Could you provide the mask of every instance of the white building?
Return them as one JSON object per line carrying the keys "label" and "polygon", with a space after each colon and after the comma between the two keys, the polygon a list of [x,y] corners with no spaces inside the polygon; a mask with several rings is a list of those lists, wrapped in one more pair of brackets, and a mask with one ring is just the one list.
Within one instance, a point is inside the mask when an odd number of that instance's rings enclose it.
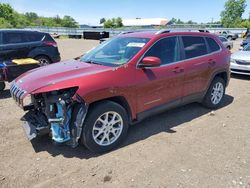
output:
{"label": "white building", "polygon": [[122,22],[124,26],[162,26],[167,25],[169,21],[167,19],[163,18],[148,18],[146,19],[142,18],[138,18],[136,19],[123,19],[123,21]]}

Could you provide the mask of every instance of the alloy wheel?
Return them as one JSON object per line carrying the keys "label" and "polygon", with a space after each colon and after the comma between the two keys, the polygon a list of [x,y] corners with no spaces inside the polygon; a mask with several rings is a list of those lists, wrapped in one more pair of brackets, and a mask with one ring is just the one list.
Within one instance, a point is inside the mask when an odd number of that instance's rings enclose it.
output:
{"label": "alloy wheel", "polygon": [[223,96],[224,92],[224,87],[222,83],[218,82],[213,86],[211,94],[211,102],[215,105],[219,104]]}
{"label": "alloy wheel", "polygon": [[121,116],[121,115],[116,112],[112,111],[108,111],[110,112],[106,112],[103,114],[96,120],[92,130],[92,136],[94,140],[98,145],[103,146],[108,146],[114,143],[120,136],[122,132],[123,128],[123,120]]}

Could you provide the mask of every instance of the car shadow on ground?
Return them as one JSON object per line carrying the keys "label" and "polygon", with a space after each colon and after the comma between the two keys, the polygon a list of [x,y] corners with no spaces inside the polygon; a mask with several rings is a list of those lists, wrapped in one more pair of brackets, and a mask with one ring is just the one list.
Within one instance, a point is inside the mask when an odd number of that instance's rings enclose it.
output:
{"label": "car shadow on ground", "polygon": [[11,97],[10,90],[2,90],[4,91],[0,91],[0,99],[4,99],[9,98]]}
{"label": "car shadow on ground", "polygon": [[[172,128],[180,126],[185,123],[191,121],[204,115],[209,114],[212,110],[205,108],[201,105],[197,103],[192,103],[179,108],[173,109],[146,119],[145,120],[130,127],[126,140],[118,149],[122,148],[148,138],[154,135],[164,132],[168,134],[172,134],[177,132]],[[62,155],[67,158],[74,158],[87,159],[100,156],[91,152],[88,149],[81,145],[75,148],[72,148],[68,146],[64,145],[59,146],[52,143],[51,139],[47,137],[43,137],[31,142],[35,151],[35,152],[39,152],[46,151],[53,156]],[[224,100],[221,106],[221,108],[225,107],[229,105],[233,102],[234,98],[226,94]]]}
{"label": "car shadow on ground", "polygon": [[250,75],[245,75],[235,74],[231,74],[231,78],[245,80],[249,80],[250,82]]}

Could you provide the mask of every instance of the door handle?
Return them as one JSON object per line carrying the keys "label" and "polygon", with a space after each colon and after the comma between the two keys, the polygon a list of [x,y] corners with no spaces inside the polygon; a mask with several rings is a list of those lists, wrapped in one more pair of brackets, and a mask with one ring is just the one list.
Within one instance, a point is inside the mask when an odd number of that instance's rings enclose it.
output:
{"label": "door handle", "polygon": [[174,73],[180,73],[184,72],[184,68],[179,67],[175,67],[173,70]]}
{"label": "door handle", "polygon": [[215,66],[216,64],[216,62],[212,59],[211,58],[208,62],[209,65],[211,66]]}

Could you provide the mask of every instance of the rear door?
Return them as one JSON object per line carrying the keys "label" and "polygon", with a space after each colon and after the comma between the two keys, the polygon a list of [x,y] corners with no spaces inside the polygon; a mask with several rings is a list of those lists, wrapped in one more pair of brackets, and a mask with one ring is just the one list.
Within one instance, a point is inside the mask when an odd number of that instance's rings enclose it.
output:
{"label": "rear door", "polygon": [[[184,54],[183,61],[185,64],[184,68],[185,70],[185,77],[183,81],[184,86],[183,93],[184,97],[189,97],[189,95],[191,100],[193,99],[191,98],[201,95],[201,97],[203,93],[206,89],[208,80],[210,80],[212,72],[212,67],[216,65],[215,64],[214,59],[208,54],[210,53],[208,48],[207,45],[205,37],[199,36],[181,36]],[[185,98],[188,99],[189,101],[189,98]]]}
{"label": "rear door", "polygon": [[139,67],[137,70],[136,77],[136,81],[138,81],[137,88],[137,99],[138,103],[137,105],[137,109],[139,113],[165,104],[169,104],[172,102],[176,105],[181,101],[177,100],[180,99],[182,94],[184,69],[182,68],[182,64],[183,63],[179,62],[180,58],[180,54],[179,41],[178,37],[174,36],[175,37],[170,37],[164,38],[155,43],[145,54],[143,58],[150,56],[152,56],[160,58],[162,63],[160,67],[140,69]]}
{"label": "rear door", "polygon": [[23,58],[27,57],[27,56],[29,52],[29,47],[26,42],[25,39],[24,33],[20,32],[13,32],[9,31],[7,32],[3,32],[2,35],[2,54],[4,59],[8,59]]}

